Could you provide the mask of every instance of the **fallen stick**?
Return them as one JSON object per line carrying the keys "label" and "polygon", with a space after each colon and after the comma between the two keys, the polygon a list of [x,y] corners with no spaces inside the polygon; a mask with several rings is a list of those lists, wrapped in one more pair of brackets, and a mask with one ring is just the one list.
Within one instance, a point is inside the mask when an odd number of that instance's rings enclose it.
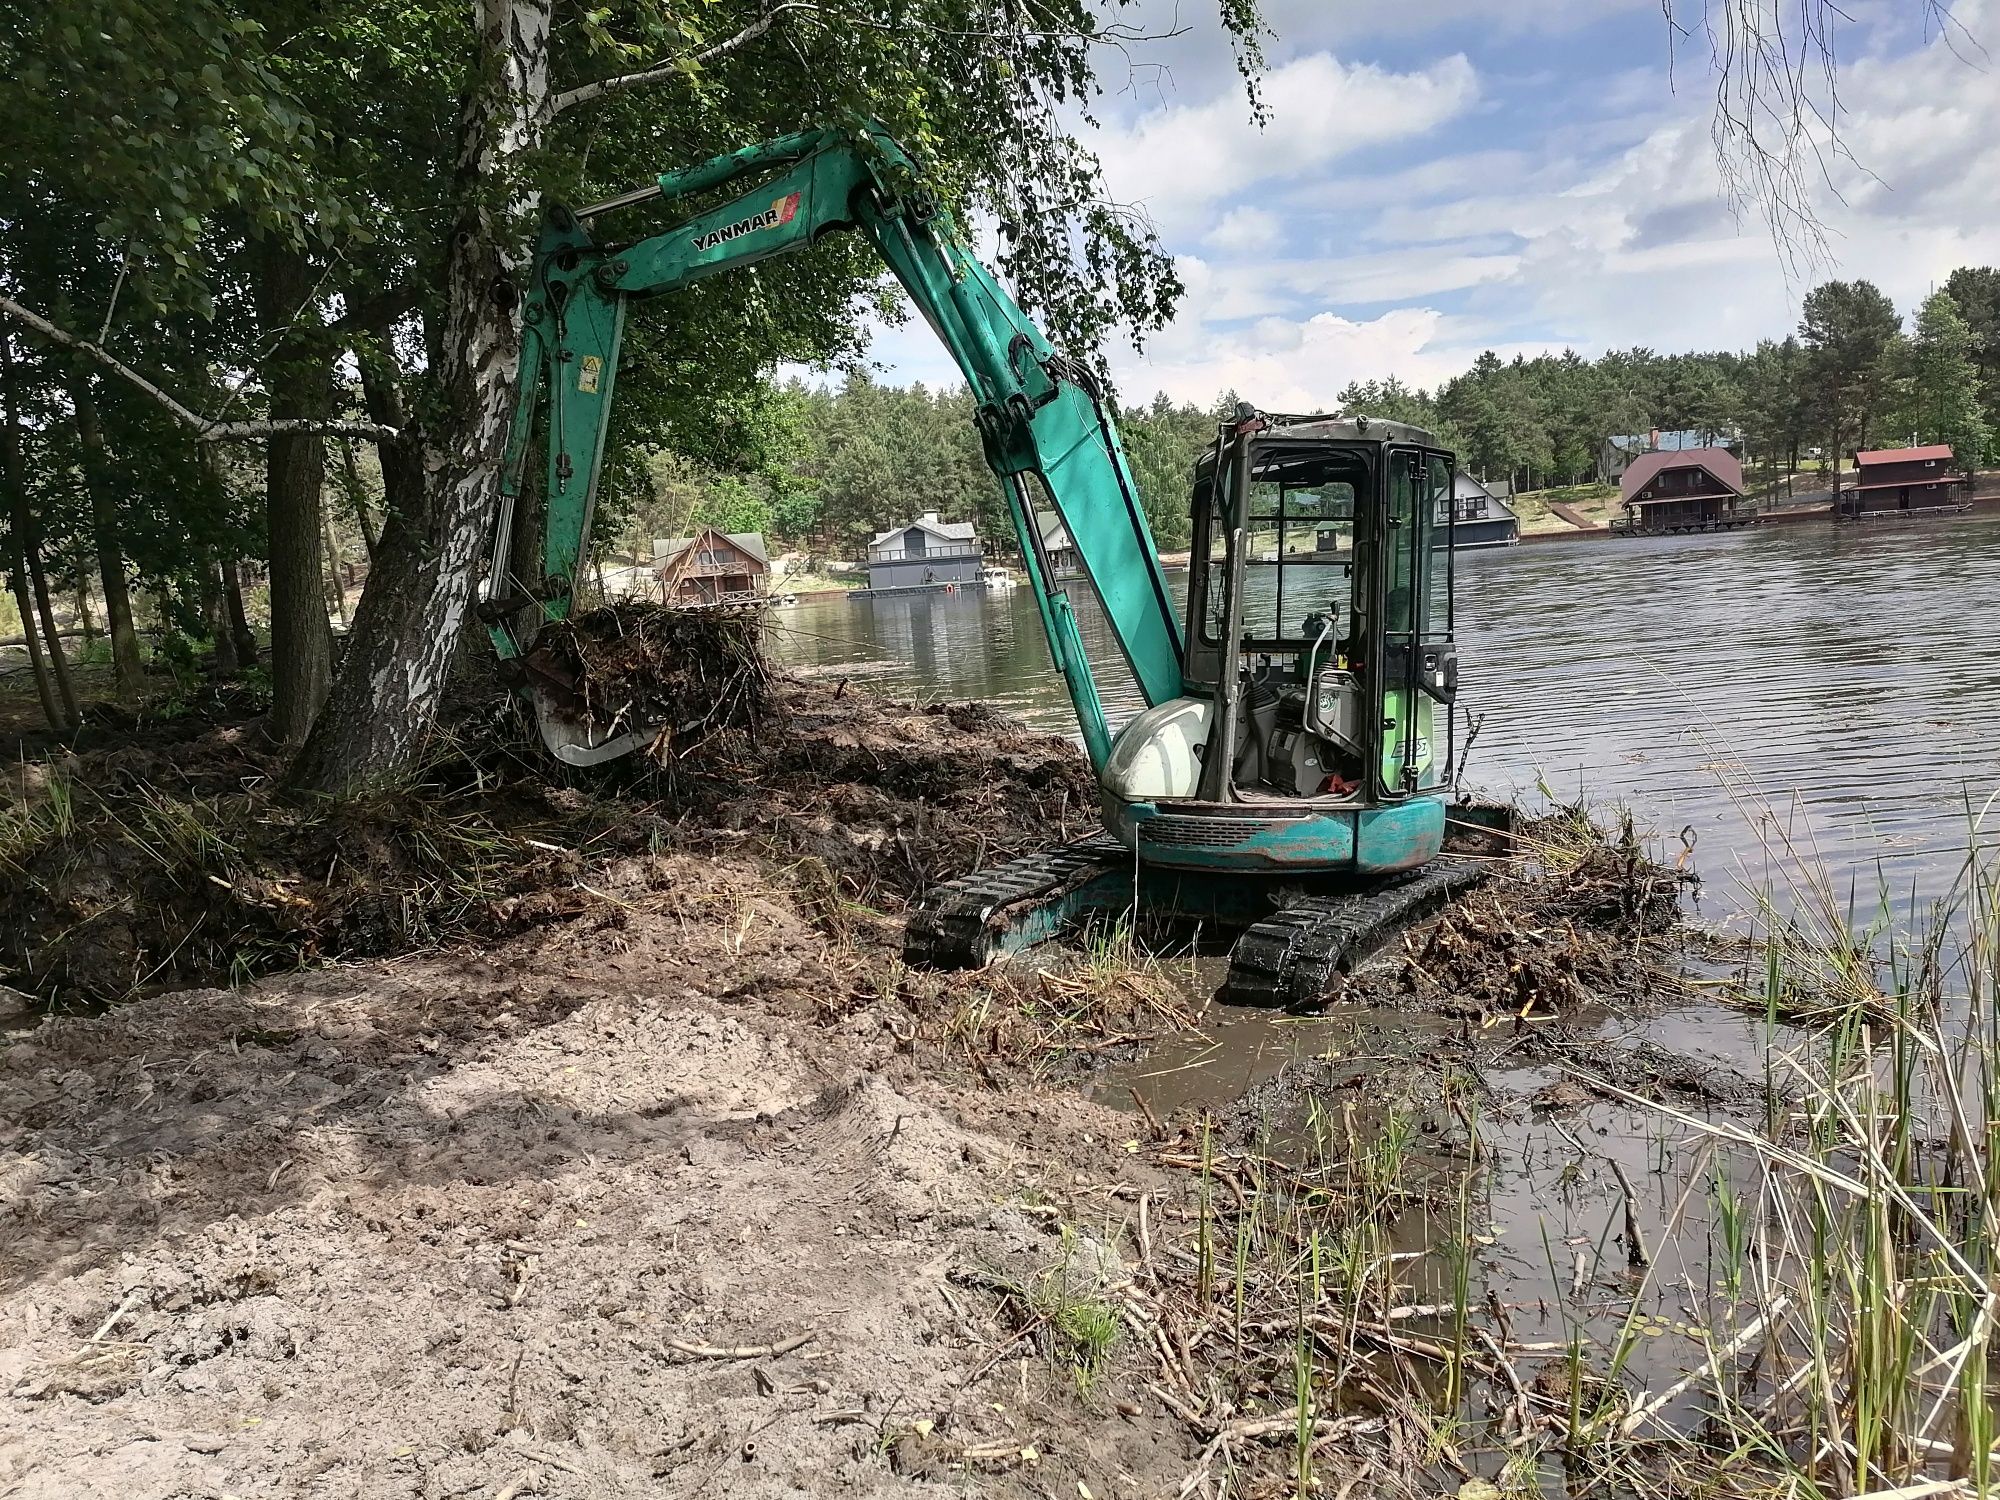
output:
{"label": "fallen stick", "polygon": [[1517,1431],[1524,1440],[1531,1434],[1533,1421],[1529,1392],[1498,1342],[1484,1327],[1474,1327],[1474,1331],[1493,1357],[1499,1372],[1513,1396],[1513,1413]]}
{"label": "fallen stick", "polygon": [[[1710,1369],[1719,1369],[1721,1362],[1734,1357],[1776,1322],[1790,1307],[1790,1297],[1780,1294],[1768,1310],[1751,1321],[1711,1357]],[[1669,1386],[1658,1395],[1635,1405],[1621,1424],[1620,1435],[1630,1437],[1644,1421],[1655,1417],[1668,1403],[1691,1387],[1703,1372],[1697,1370]]]}
{"label": "fallen stick", "polygon": [[[1295,1435],[1299,1426],[1296,1409],[1267,1417],[1237,1419],[1224,1424],[1216,1430],[1216,1437],[1229,1440],[1261,1438],[1282,1434]],[[1312,1424],[1312,1435],[1316,1438],[1343,1435],[1364,1430],[1379,1423],[1380,1419],[1371,1417],[1348,1416],[1339,1418],[1315,1419]]]}
{"label": "fallen stick", "polygon": [[575,1476],[583,1476],[584,1470],[558,1455],[533,1448],[522,1448],[523,1456],[540,1463],[546,1464],[557,1469]]}
{"label": "fallen stick", "polygon": [[775,1357],[800,1347],[816,1338],[816,1331],[809,1332],[775,1343],[757,1345],[721,1346],[665,1340],[666,1347],[691,1358],[715,1360],[733,1360]]}
{"label": "fallen stick", "polygon": [[1150,1381],[1146,1383],[1148,1391],[1188,1425],[1199,1430],[1207,1430],[1209,1426],[1205,1419],[1184,1404],[1161,1386]]}
{"label": "fallen stick", "polygon": [[1038,1314],[994,1348],[966,1380],[963,1387],[969,1389],[985,1377],[1012,1350],[1023,1341],[1039,1331],[1048,1321],[1047,1314]]}
{"label": "fallen stick", "polygon": [[146,1288],[142,1285],[130,1289],[117,1307],[99,1326],[91,1336],[88,1343],[101,1343],[112,1329],[130,1312]]}
{"label": "fallen stick", "polygon": [[1636,1191],[1621,1164],[1613,1158],[1605,1157],[1619,1185],[1623,1196],[1625,1225],[1629,1265],[1637,1270],[1650,1265],[1652,1260],[1638,1217]]}
{"label": "fallen stick", "polygon": [[1165,1140],[1167,1136],[1166,1129],[1144,1094],[1136,1085],[1129,1090],[1135,1104],[1144,1117],[1155,1140]]}

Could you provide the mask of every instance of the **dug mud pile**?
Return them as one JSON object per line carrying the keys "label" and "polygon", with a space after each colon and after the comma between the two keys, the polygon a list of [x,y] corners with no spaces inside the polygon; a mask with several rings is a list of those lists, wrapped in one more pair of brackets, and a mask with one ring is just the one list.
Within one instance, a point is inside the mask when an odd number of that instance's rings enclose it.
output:
{"label": "dug mud pile", "polygon": [[[731,617],[711,619],[704,646],[676,635],[677,657],[624,613],[599,617],[611,652],[587,683],[610,721],[643,709],[666,724],[655,754],[606,773],[563,775],[527,749],[519,723],[463,721],[410,787],[339,803],[286,799],[273,784],[278,760],[252,723],[227,723],[188,737],[151,733],[53,762],[0,829],[0,978],[53,1000],[97,1003],[167,986],[220,983],[325,959],[395,954],[467,937],[493,938],[603,905],[587,872],[616,858],[748,849],[791,866],[787,881],[816,889],[833,912],[893,911],[928,884],[1051,840],[1095,818],[1089,769],[1066,741],[1025,731],[978,708],[888,704],[829,684],[775,683]],[[573,660],[578,634],[562,637]]]}

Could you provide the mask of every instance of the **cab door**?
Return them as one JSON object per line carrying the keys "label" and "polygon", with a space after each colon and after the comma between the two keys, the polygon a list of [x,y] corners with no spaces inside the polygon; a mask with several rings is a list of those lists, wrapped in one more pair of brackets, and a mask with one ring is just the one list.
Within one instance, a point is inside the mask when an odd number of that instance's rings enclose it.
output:
{"label": "cab door", "polygon": [[[1392,445],[1387,452],[1387,477],[1380,542],[1378,618],[1381,622],[1381,733],[1378,794],[1389,801],[1442,789],[1448,771],[1444,742],[1458,682],[1451,627],[1450,573],[1452,554],[1449,544],[1452,467],[1450,456],[1423,448]],[[1441,507],[1444,536],[1439,537]]]}

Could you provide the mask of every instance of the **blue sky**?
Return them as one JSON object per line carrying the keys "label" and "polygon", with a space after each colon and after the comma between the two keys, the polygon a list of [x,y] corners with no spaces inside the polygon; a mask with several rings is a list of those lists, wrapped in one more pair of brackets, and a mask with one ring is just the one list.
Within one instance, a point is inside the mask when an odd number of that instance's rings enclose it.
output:
{"label": "blue sky", "polygon": [[[1657,0],[1537,0],[1507,6],[1472,0],[1265,0],[1277,37],[1269,44],[1269,128],[1254,127],[1208,0],[1145,0],[1151,17],[1181,22],[1188,34],[1135,49],[1145,66],[1108,71],[1098,147],[1112,195],[1149,213],[1190,289],[1178,319],[1142,351],[1111,351],[1124,395],[1206,401],[1227,386],[1274,410],[1328,407],[1347,380],[1392,374],[1428,386],[1464,367],[1481,350],[1744,347],[1793,328],[1804,287],[1826,275],[1873,278],[1907,312],[1956,264],[2000,262],[2000,0],[1967,0],[1953,8],[1961,32],[1925,35],[1922,0],[1860,0],[1838,34],[1844,160],[1812,192],[1829,233],[1829,261],[1802,274],[1787,264],[1755,210],[1733,214],[1710,135],[1715,85],[1707,34],[1672,41]],[[873,355],[891,379],[954,379],[921,327],[883,329]],[[1674,0],[1682,20],[1700,25],[1701,0]]]}

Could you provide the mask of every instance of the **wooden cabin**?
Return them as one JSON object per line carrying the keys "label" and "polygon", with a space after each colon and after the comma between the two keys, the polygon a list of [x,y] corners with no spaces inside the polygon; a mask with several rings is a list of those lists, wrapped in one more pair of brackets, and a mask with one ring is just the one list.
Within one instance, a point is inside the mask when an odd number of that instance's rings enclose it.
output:
{"label": "wooden cabin", "polygon": [[1962,476],[1953,471],[1953,448],[1940,444],[1896,449],[1863,451],[1856,454],[1857,475],[1853,486],[1840,492],[1837,513],[1846,518],[1957,510],[1966,504]]}
{"label": "wooden cabin", "polygon": [[1739,460],[1724,447],[1712,447],[1675,451],[1658,451],[1639,455],[1619,479],[1625,516],[1615,528],[1626,534],[1662,534],[1722,530],[1749,523],[1753,516],[1740,508],[1743,497],[1743,478]]}
{"label": "wooden cabin", "polygon": [[672,605],[697,605],[760,598],[767,590],[770,567],[764,537],[759,533],[726,534],[710,527],[695,537],[654,541],[654,571],[660,582],[662,599]]}

